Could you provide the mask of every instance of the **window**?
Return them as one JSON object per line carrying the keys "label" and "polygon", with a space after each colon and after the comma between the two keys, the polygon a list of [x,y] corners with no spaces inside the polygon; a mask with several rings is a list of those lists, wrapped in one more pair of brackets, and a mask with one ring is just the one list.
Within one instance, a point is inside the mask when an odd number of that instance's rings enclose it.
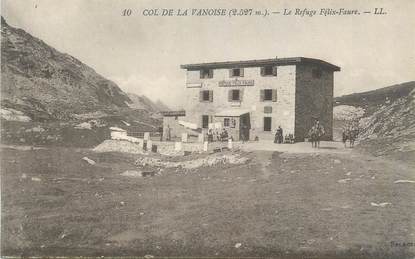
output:
{"label": "window", "polygon": [[272,99],[272,91],[273,93],[272,89],[264,89],[264,101],[271,101]]}
{"label": "window", "polygon": [[238,90],[232,90],[232,101],[239,101],[240,99],[240,91]]}
{"label": "window", "polygon": [[224,124],[223,122],[224,126],[225,127],[229,127],[230,125],[230,119],[228,118],[224,118]]}
{"label": "window", "polygon": [[232,68],[234,69],[230,69],[229,72],[230,73],[229,76],[232,77],[243,77],[244,75],[243,71],[244,72],[243,68]]}
{"label": "window", "polygon": [[321,69],[313,69],[312,72],[312,77],[318,79],[322,77],[322,73]]}
{"label": "window", "polygon": [[271,131],[272,118],[270,117],[264,117],[264,131]]}
{"label": "window", "polygon": [[260,101],[269,101],[276,102],[277,100],[277,89],[263,89],[261,90],[260,91]]}
{"label": "window", "polygon": [[211,90],[204,90],[200,91],[200,97],[199,95],[200,102],[213,102],[213,91]]}
{"label": "window", "polygon": [[203,79],[209,78],[213,78],[213,70],[211,69],[204,68],[200,70],[200,78]]}
{"label": "window", "polygon": [[203,101],[209,101],[209,91],[203,91]]}
{"label": "window", "polygon": [[228,102],[242,102],[243,94],[243,89],[235,89],[231,90],[228,90]]}
{"label": "window", "polygon": [[208,128],[209,124],[209,115],[202,115],[202,128]]}
{"label": "window", "polygon": [[275,66],[263,66],[265,67],[261,67],[261,75],[264,76],[277,76],[277,67]]}

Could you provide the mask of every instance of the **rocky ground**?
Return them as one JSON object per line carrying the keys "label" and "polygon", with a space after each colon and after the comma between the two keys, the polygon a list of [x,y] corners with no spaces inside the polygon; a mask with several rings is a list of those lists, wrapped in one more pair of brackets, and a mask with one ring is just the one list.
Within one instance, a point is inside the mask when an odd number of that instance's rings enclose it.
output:
{"label": "rocky ground", "polygon": [[1,151],[2,203],[2,255],[55,256],[59,255],[76,256],[145,256],[284,256],[288,257],[305,256],[357,256],[377,258],[406,258],[414,255],[414,234],[415,210],[414,167],[405,163],[399,163],[356,152],[285,153],[268,151],[240,151],[234,154],[228,151],[208,156],[201,154],[179,157],[163,158],[153,155],[132,155],[117,153],[96,153],[88,149],[53,147],[32,149],[24,146],[3,146]]}

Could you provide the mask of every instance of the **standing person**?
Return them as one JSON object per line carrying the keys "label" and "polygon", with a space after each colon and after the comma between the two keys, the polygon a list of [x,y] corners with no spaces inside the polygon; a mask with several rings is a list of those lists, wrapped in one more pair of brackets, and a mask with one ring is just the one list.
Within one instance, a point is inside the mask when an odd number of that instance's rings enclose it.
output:
{"label": "standing person", "polygon": [[316,140],[317,148],[321,147],[320,146],[320,141],[321,137],[325,134],[324,128],[320,123],[318,119],[317,119],[314,128],[315,126],[316,136]]}
{"label": "standing person", "polygon": [[171,129],[169,125],[167,125],[166,140],[169,141],[171,140]]}
{"label": "standing person", "polygon": [[274,143],[276,143],[277,144],[279,140],[279,133],[278,128],[275,133],[274,139]]}
{"label": "standing person", "polygon": [[241,128],[242,132],[241,133],[242,143],[245,143],[247,141],[246,138],[246,132],[247,128],[246,124],[243,124]]}
{"label": "standing person", "polygon": [[160,141],[163,141],[163,127],[162,126],[158,128],[158,131],[160,135]]}
{"label": "standing person", "polygon": [[276,131],[274,142],[274,143],[278,143],[279,144],[283,142],[283,131],[281,127],[282,126],[278,126],[277,130]]}
{"label": "standing person", "polygon": [[213,131],[214,130],[210,129],[208,131],[208,140],[209,144],[211,142],[213,142]]}

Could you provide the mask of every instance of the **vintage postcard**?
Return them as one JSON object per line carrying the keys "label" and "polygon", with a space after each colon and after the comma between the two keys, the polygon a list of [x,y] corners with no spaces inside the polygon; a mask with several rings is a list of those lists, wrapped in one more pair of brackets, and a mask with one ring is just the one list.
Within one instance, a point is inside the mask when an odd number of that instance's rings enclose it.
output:
{"label": "vintage postcard", "polygon": [[415,258],[415,2],[410,0],[391,1],[219,0],[2,0],[1,5],[1,132],[0,155],[1,187],[1,258],[30,257],[241,258]]}

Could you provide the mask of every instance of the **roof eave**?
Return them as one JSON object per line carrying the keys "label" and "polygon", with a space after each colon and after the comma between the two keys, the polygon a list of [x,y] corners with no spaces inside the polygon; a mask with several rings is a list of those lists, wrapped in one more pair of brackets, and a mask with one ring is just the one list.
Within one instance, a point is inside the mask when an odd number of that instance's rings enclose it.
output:
{"label": "roof eave", "polygon": [[237,61],[218,62],[204,63],[200,63],[180,65],[180,69],[193,70],[199,70],[203,68],[215,68],[220,69],[236,67],[251,67],[267,65],[295,65],[303,63],[312,63],[321,65],[330,69],[333,71],[340,71],[340,67],[337,66],[322,60],[309,58],[299,57],[292,58],[288,58],[268,59],[259,60]]}

